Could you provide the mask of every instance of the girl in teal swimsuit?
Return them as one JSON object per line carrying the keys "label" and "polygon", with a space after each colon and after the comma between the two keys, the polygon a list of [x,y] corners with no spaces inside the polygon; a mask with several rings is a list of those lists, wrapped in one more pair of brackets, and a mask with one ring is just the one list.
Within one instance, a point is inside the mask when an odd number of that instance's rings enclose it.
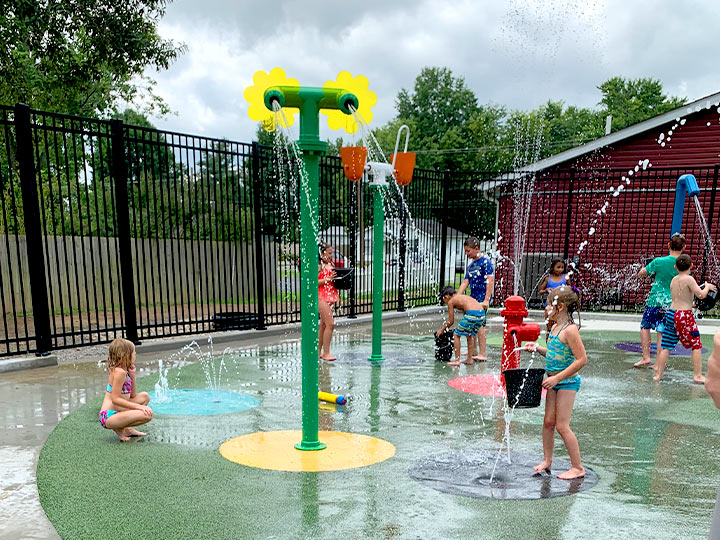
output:
{"label": "girl in teal swimsuit", "polygon": [[571,469],[558,475],[558,478],[568,480],[585,477],[585,471],[582,465],[579,446],[576,436],[570,428],[570,419],[576,394],[580,387],[579,371],[587,362],[586,352],[579,334],[579,329],[571,316],[578,308],[578,297],[569,286],[563,286],[551,291],[549,298],[549,306],[545,309],[549,324],[553,325],[547,340],[547,349],[534,343],[529,343],[525,346],[526,350],[538,352],[546,357],[547,378],[541,384],[547,389],[545,413],[542,435],[544,460],[533,469],[538,473],[545,471],[549,473],[551,469],[555,429],[559,433],[567,449],[571,463]]}
{"label": "girl in teal swimsuit", "polygon": [[135,348],[132,342],[118,337],[110,344],[107,365],[109,376],[106,392],[99,414],[99,421],[104,428],[113,430],[122,442],[134,437],[142,436],[146,433],[135,430],[135,426],[147,423],[152,419],[153,412],[147,405],[150,399],[148,392],[136,393],[135,372]]}

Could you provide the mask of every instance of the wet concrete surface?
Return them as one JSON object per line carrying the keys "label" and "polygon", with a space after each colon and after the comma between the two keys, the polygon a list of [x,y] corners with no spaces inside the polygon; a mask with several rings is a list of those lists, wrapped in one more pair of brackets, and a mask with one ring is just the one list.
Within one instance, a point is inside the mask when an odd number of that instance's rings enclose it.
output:
{"label": "wet concrete surface", "polygon": [[[0,539],[54,539],[59,538],[52,525],[47,519],[38,499],[35,470],[39,453],[48,436],[61,420],[102,392],[107,380],[107,373],[96,363],[106,355],[106,346],[80,349],[77,353],[65,350],[63,365],[0,374],[0,462],[2,466],[0,477]],[[429,335],[442,324],[442,316],[438,314],[414,319],[400,319],[387,322],[384,326],[388,335],[407,336],[411,348],[413,340],[427,341]],[[167,351],[155,351],[145,354],[139,352],[137,363],[140,377],[157,370],[157,361],[179,348],[170,342]],[[259,331],[254,338],[236,343],[236,347],[259,347],[284,341],[297,343],[297,332],[265,337]],[[338,328],[338,338],[347,340],[361,332],[367,339],[368,325],[358,327]],[[501,320],[496,317],[490,321],[490,331],[496,333],[500,331]],[[609,328],[636,326],[635,322],[612,321]],[[602,320],[588,320],[588,327],[593,330],[602,329]],[[705,324],[702,333],[710,333],[717,328],[714,324]],[[398,364],[412,364],[416,360],[402,359]],[[204,336],[197,338],[199,343],[208,339]]]}

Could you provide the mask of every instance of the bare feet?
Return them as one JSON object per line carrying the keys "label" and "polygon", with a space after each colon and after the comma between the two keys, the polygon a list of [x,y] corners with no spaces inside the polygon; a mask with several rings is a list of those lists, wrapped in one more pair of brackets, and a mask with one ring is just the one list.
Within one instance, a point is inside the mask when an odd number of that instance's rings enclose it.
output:
{"label": "bare feet", "polygon": [[125,429],[115,429],[117,430],[113,430],[122,442],[126,442],[130,440],[130,436],[125,433]]}
{"label": "bare feet", "polygon": [[321,356],[321,358],[326,361],[331,362],[336,360],[336,357],[329,355],[328,355]]}
{"label": "bare feet", "polygon": [[536,473],[542,473],[543,471],[549,473],[551,472],[551,461],[544,460],[543,462],[542,462],[538,465],[534,467],[533,468]]}
{"label": "bare feet", "polygon": [[661,375],[658,374],[653,377],[653,380],[659,382],[661,379]]}
{"label": "bare feet", "polygon": [[693,378],[693,382],[696,384],[704,384],[705,382],[705,377],[701,375]]}
{"label": "bare feet", "polygon": [[125,433],[125,434],[130,436],[131,437],[142,437],[146,435],[148,433],[139,431],[134,428],[130,427],[131,428],[126,428]]}
{"label": "bare feet", "polygon": [[471,365],[475,362],[474,361],[472,357],[470,357],[462,362],[467,365]]}
{"label": "bare feet", "polygon": [[573,467],[565,472],[558,475],[557,474],[557,478],[565,480],[570,480],[578,478],[584,478],[585,474],[585,471],[583,467],[577,468]]}
{"label": "bare feet", "polygon": [[477,362],[487,362],[487,358],[486,357],[476,356],[478,355],[474,356],[473,355],[472,359]]}
{"label": "bare feet", "polygon": [[639,368],[645,366],[651,367],[653,362],[649,359],[641,359],[643,360],[637,362],[632,366],[635,368]]}
{"label": "bare feet", "polygon": [[456,360],[452,362],[448,362],[447,365],[454,366],[460,366],[461,363],[459,359],[456,359]]}

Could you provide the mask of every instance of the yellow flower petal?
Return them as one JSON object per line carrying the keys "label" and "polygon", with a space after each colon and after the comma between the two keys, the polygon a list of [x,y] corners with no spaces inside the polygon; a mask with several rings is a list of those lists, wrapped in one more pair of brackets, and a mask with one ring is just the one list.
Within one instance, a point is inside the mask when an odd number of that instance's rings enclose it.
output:
{"label": "yellow flower petal", "polygon": [[288,127],[294,124],[295,115],[299,113],[299,109],[295,108],[283,108],[284,118],[279,114],[277,120],[274,112],[267,109],[264,102],[264,94],[268,87],[279,85],[292,86],[299,86],[299,82],[295,79],[287,77],[283,69],[275,66],[268,74],[261,70],[256,72],[253,76],[253,85],[245,88],[244,93],[245,100],[251,105],[248,108],[248,115],[251,120],[262,122],[263,128],[269,131],[274,131],[278,120],[284,127]]}
{"label": "yellow flower petal", "polygon": [[[369,82],[366,76],[360,75],[353,77],[351,73],[347,71],[343,71],[338,74],[336,81],[328,81],[322,86],[325,88],[340,88],[348,91],[352,93],[357,97],[359,105],[356,113],[365,124],[369,124],[373,118],[373,114],[371,109],[377,102],[377,95],[369,89]],[[336,130],[343,129],[350,134],[355,133],[358,129],[358,124],[354,116],[345,114],[341,111],[337,110],[321,110],[320,112],[328,117],[328,124],[331,129]]]}

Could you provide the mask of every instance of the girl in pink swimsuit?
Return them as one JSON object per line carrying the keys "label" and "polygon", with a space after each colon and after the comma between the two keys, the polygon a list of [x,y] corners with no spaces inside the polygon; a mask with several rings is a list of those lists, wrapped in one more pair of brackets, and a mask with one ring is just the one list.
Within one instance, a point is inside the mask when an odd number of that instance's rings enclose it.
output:
{"label": "girl in pink swimsuit", "polygon": [[320,318],[319,335],[319,346],[320,358],[329,361],[333,361],[337,359],[330,354],[330,344],[334,328],[334,321],[332,311],[332,305],[339,300],[339,294],[333,283],[336,276],[333,264],[333,248],[329,244],[321,243],[319,247],[320,251],[319,276],[318,304]]}
{"label": "girl in pink swimsuit", "polygon": [[109,345],[109,355],[106,361],[109,377],[105,396],[99,414],[99,421],[104,428],[113,430],[121,441],[128,441],[132,437],[145,436],[144,432],[137,431],[134,427],[146,423],[152,420],[153,412],[147,405],[151,399],[147,392],[136,393],[135,372],[134,362],[136,357],[134,343],[118,337]]}

